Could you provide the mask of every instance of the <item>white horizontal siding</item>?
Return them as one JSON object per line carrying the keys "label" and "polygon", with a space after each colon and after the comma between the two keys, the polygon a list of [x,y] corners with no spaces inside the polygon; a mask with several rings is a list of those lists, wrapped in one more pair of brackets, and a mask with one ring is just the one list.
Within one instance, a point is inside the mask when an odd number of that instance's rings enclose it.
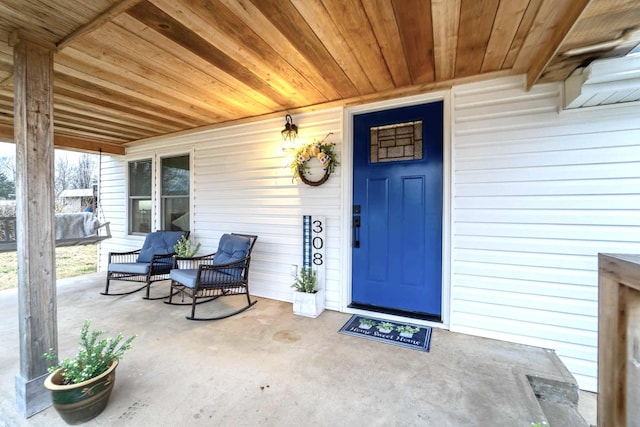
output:
{"label": "white horizontal siding", "polygon": [[143,238],[138,236],[127,236],[128,227],[126,222],[127,198],[127,187],[126,172],[127,164],[124,157],[103,155],[101,168],[100,191],[100,203],[101,213],[109,223],[112,238],[102,241],[99,246],[98,263],[98,271],[104,271],[107,267],[107,257],[109,252],[120,252],[138,249],[142,244]]}
{"label": "white horizontal siding", "polygon": [[[452,202],[451,263],[451,275],[450,328],[455,331],[555,349],[583,388],[595,391],[597,348],[597,253],[636,253],[640,248],[640,112],[638,104],[592,108],[580,111],[560,112],[561,85],[539,85],[525,92],[523,78],[517,77],[459,86],[452,88],[452,144],[451,161]],[[348,257],[348,230],[342,230],[343,193],[341,174],[351,173],[351,165],[341,165],[327,183],[318,188],[293,183],[279,144],[282,118],[170,137],[129,148],[126,158],[103,159],[102,205],[114,237],[102,244],[101,269],[108,250],[138,249],[144,238],[126,235],[126,161],[189,152],[193,158],[192,236],[203,245],[202,252],[214,251],[223,232],[241,232],[258,234],[251,274],[251,288],[254,295],[290,301],[290,264],[301,264],[302,214],[324,215],[327,219],[327,308],[340,310],[342,292],[348,292],[343,263]],[[341,159],[342,110],[335,109],[294,116],[304,141],[321,140],[329,131]]]}
{"label": "white horizontal siding", "polygon": [[562,89],[559,84],[538,85],[526,92],[521,76],[455,87],[452,91],[453,114],[452,289],[451,330],[555,349],[584,389],[595,390],[597,373],[597,254],[601,252],[638,253],[640,246],[640,107],[634,104],[560,113]]}
{"label": "white horizontal siding", "polygon": [[[302,265],[302,215],[326,215],[326,306],[330,309],[340,309],[342,245],[340,243],[341,181],[342,165],[338,167],[327,183],[319,187],[312,187],[299,183],[293,183],[286,156],[281,150],[280,132],[284,124],[284,118],[270,120],[176,136],[131,147],[127,152],[127,159],[148,158],[187,152],[192,154],[192,235],[196,241],[202,244],[201,253],[215,252],[221,234],[233,232],[259,235],[253,254],[250,281],[252,295],[288,301],[292,298],[290,264]],[[114,238],[103,244],[103,264],[106,251],[138,248],[144,238],[126,235],[126,189],[125,185],[126,163],[125,159],[110,159],[111,164],[103,169],[103,206],[107,215],[116,225],[112,230]],[[332,109],[314,113],[294,115],[294,122],[300,127],[300,142],[320,141],[330,132],[334,132],[326,141],[336,142],[336,151],[340,159],[341,145],[342,110]]]}

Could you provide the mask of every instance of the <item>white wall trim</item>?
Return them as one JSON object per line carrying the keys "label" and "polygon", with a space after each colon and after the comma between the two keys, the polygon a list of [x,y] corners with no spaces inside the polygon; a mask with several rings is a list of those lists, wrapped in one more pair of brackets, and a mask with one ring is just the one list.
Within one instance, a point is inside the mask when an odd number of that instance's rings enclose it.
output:
{"label": "white wall trim", "polygon": [[347,249],[342,252],[342,267],[341,281],[342,285],[340,293],[340,309],[344,312],[350,312],[348,307],[352,298],[351,280],[352,270],[352,223],[353,183],[353,115],[349,110],[344,109],[342,115],[342,124],[343,146],[341,162],[341,166],[343,171],[342,176],[342,227],[342,246]]}
{"label": "white wall trim", "polygon": [[452,205],[453,195],[452,191],[453,167],[453,144],[452,140],[453,136],[452,128],[453,118],[453,104],[451,91],[446,91],[443,96],[443,188],[443,198],[442,231],[443,240],[442,247],[442,327],[449,329],[450,325],[451,309],[451,294],[452,290],[451,275],[451,266],[452,246],[451,242],[452,212]]}

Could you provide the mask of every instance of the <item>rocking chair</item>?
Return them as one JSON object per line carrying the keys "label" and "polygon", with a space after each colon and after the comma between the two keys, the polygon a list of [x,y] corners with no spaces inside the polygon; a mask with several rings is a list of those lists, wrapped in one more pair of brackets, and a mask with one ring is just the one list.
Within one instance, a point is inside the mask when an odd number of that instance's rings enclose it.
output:
{"label": "rocking chair", "polygon": [[[148,233],[141,249],[128,252],[110,252],[108,258],[108,267],[105,291],[100,294],[114,296],[131,294],[146,288],[146,295],[143,299],[162,299],[167,297],[150,298],[150,285],[154,282],[169,279],[169,274],[174,262],[174,246],[182,236],[188,237],[189,231],[157,231]],[[140,287],[127,292],[109,293],[110,280],[131,281],[145,283]]]}
{"label": "rocking chair", "polygon": [[[251,253],[256,240],[257,236],[232,233],[223,235],[220,240],[218,249],[216,253],[192,258],[176,258],[176,267],[184,261],[190,264],[186,268],[175,268],[170,272],[171,284],[169,300],[164,303],[175,305],[191,305],[191,315],[186,317],[189,320],[215,320],[229,317],[244,311],[256,303],[250,299],[248,282]],[[195,316],[196,305],[215,300],[223,296],[240,295],[246,295],[247,301],[246,305],[235,311],[217,316],[203,318]],[[182,297],[180,302],[174,302],[173,297],[178,295]],[[190,297],[192,302],[184,302],[186,296]]]}

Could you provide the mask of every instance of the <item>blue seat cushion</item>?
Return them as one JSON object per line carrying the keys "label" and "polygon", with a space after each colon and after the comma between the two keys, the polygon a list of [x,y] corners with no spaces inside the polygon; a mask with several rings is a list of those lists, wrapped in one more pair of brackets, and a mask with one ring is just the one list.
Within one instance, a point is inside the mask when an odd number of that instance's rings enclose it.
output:
{"label": "blue seat cushion", "polygon": [[150,263],[143,263],[138,262],[134,263],[112,263],[108,265],[108,271],[111,272],[125,273],[134,274],[146,275],[148,272],[150,267]]}
{"label": "blue seat cushion", "polygon": [[147,234],[145,241],[137,259],[137,262],[151,262],[153,255],[164,255],[174,253],[174,246],[185,233],[184,231],[155,231]]}
{"label": "blue seat cushion", "polygon": [[[170,275],[170,279],[192,289],[196,287],[197,276],[198,274],[198,269],[171,269]],[[225,272],[217,271],[211,271],[215,278],[215,280],[210,281],[206,281],[202,284],[216,285],[217,283],[222,284],[228,283],[229,280],[241,279]],[[235,268],[227,270],[238,270],[242,271],[242,269]]]}
{"label": "blue seat cushion", "polygon": [[246,257],[251,243],[250,239],[246,237],[228,234],[224,234],[220,239],[218,249],[213,260],[213,265],[226,264],[241,260]]}
{"label": "blue seat cushion", "polygon": [[171,269],[170,276],[171,280],[175,281],[187,287],[191,288],[195,288],[198,271],[197,269]]}

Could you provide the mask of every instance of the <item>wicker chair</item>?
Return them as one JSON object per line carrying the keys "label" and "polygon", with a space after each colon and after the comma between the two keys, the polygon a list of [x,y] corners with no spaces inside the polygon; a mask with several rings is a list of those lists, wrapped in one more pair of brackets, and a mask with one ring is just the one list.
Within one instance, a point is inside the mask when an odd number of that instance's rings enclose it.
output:
{"label": "wicker chair", "polygon": [[[163,299],[167,297],[150,298],[150,285],[154,282],[169,279],[169,273],[174,264],[174,246],[182,236],[188,237],[189,231],[157,231],[148,233],[141,249],[128,252],[110,252],[108,258],[108,269],[105,290],[100,294],[113,296],[131,294],[146,288],[145,299]],[[110,292],[110,282],[113,280],[140,282],[144,284],[140,287],[129,291],[116,293]]]}
{"label": "wicker chair", "polygon": [[[170,274],[171,284],[169,299],[165,303],[175,305],[191,305],[191,315],[185,318],[192,320],[215,320],[229,317],[244,311],[254,305],[256,301],[251,301],[249,290],[249,270],[251,258],[251,252],[258,236],[232,233],[221,236],[217,253],[191,258],[176,258],[176,267],[185,262],[189,264],[185,267],[172,269]],[[230,295],[246,295],[247,300],[246,305],[230,313],[223,313],[217,316],[202,318],[195,315],[197,305]],[[178,303],[174,300],[175,295],[180,295],[181,299]],[[185,302],[185,296],[192,300]]]}

